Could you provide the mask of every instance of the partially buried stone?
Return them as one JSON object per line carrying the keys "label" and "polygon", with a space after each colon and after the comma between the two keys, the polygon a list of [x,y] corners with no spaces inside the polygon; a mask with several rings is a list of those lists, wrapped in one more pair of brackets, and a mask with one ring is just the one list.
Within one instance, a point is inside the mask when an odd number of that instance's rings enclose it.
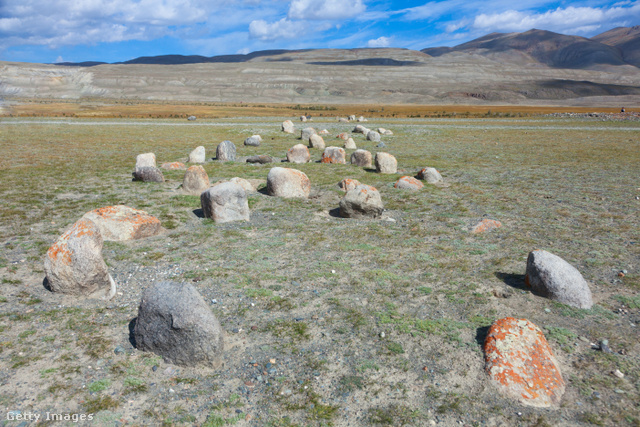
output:
{"label": "partially buried stone", "polygon": [[197,290],[189,283],[156,282],[144,291],[134,329],[134,335],[136,346],[139,350],[152,352],[161,356],[169,363],[185,366],[194,366],[201,365],[215,367],[220,365],[224,347],[223,332],[219,322]]}
{"label": "partially buried stone", "polygon": [[246,162],[249,163],[265,164],[274,162],[274,160],[271,156],[265,155],[254,155],[256,156],[251,156],[246,159]]}
{"label": "partially buried stone", "polygon": [[103,238],[97,225],[90,220],[82,217],[50,247],[45,256],[44,268],[49,288],[54,292],[59,292],[65,294],[95,298],[111,299],[115,295],[116,289],[116,284],[107,271],[107,267],[102,257]]}
{"label": "partially buried stone", "polygon": [[244,142],[244,145],[249,146],[259,146],[262,140],[261,136],[259,135],[253,135],[253,136],[246,138]]}
{"label": "partially buried stone", "polygon": [[339,205],[340,211],[340,216],[346,218],[377,218],[383,213],[383,204],[379,193],[376,188],[368,185],[361,184],[353,189],[349,190],[341,200]]}
{"label": "partially buried stone", "polygon": [[565,391],[565,385],[557,362],[541,330],[534,324],[525,319],[517,319],[509,317],[495,321],[490,328],[484,344],[485,362],[485,369],[492,381],[504,395],[515,399],[528,406],[539,407],[549,407],[558,405]]}
{"label": "partially buried stone", "polygon": [[164,182],[164,177],[160,169],[154,167],[150,167],[136,167],[133,173],[132,173],[134,181],[151,182]]}
{"label": "partially buried stone", "polygon": [[163,231],[160,220],[144,211],[135,209],[124,205],[117,205],[100,208],[86,213],[82,217],[94,222],[99,229],[102,237],[104,241],[120,241],[135,240],[150,237],[158,234]]}

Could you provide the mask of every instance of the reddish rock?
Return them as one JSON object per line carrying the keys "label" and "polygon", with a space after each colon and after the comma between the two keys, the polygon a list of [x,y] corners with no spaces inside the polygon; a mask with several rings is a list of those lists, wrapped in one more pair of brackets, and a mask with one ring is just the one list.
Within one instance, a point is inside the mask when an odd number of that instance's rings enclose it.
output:
{"label": "reddish rock", "polygon": [[338,186],[342,191],[346,192],[357,187],[357,186],[362,184],[357,180],[355,179],[346,178],[339,182]]}
{"label": "reddish rock", "polygon": [[423,188],[424,184],[415,178],[408,176],[403,176],[395,183],[394,187],[400,189],[406,189],[415,191]]}
{"label": "reddish rock", "polygon": [[156,235],[163,231],[160,220],[144,211],[135,209],[124,205],[118,205],[100,208],[86,213],[83,217],[94,222],[99,229],[104,241],[121,241],[141,239]]}
{"label": "reddish rock", "polygon": [[541,330],[534,324],[525,319],[517,319],[508,317],[495,321],[490,328],[484,344],[485,362],[485,369],[492,381],[504,395],[516,399],[525,405],[536,407],[549,407],[558,405],[565,390],[565,385],[556,360]]}
{"label": "reddish rock", "polygon": [[346,154],[344,149],[340,147],[327,147],[324,151],[321,158],[321,163],[327,163],[346,164]]}
{"label": "reddish rock", "polygon": [[492,230],[496,228],[500,228],[502,225],[500,221],[489,219],[484,219],[474,226],[471,232],[475,234],[477,234],[485,232]]}
{"label": "reddish rock", "polygon": [[344,132],[339,134],[338,133],[337,138],[347,141],[349,138],[349,134],[348,134]]}
{"label": "reddish rock", "polygon": [[161,166],[162,169],[171,170],[182,170],[186,169],[186,165],[184,163],[178,162],[172,162],[168,163],[163,163]]}

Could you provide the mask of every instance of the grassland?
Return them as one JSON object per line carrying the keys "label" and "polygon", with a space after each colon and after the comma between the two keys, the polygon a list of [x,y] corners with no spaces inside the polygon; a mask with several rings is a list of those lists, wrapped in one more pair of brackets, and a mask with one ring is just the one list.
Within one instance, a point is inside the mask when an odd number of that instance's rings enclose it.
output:
{"label": "grassland", "polygon": [[[219,141],[234,141],[240,155],[267,154],[282,158],[298,138],[280,132],[281,121],[303,113],[298,110],[268,110],[274,117],[256,117],[240,106],[232,119],[206,119],[206,114],[176,107],[175,112],[204,116],[193,123],[180,119],[89,119],[3,118],[0,124],[0,402],[7,411],[95,414],[94,425],[324,425],[489,425],[575,425],[640,426],[640,241],[639,198],[640,123],[530,118],[444,119],[378,117],[370,111],[367,126],[390,128],[395,134],[383,139],[400,164],[398,175],[384,175],[348,165],[319,164],[320,152],[312,152],[314,162],[296,167],[309,175],[313,190],[309,200],[284,200],[257,193],[250,196],[251,222],[219,225],[196,216],[200,198],[180,193],[181,171],[165,172],[165,184],[131,182],[136,154],[154,151],[159,163],[186,159],[191,149],[203,144],[211,158]],[[86,211],[113,204],[126,204],[158,216],[167,230],[163,235],[140,241],[104,244],[103,254],[120,292],[111,302],[81,301],[48,292],[43,286],[43,255],[51,244]],[[225,369],[208,370],[173,367],[152,354],[138,352],[128,340],[142,290],[156,279],[192,282],[211,305],[226,331]],[[495,393],[484,372],[481,342],[489,324],[504,316],[525,317],[545,329],[568,386],[559,410],[540,410],[514,404]],[[579,310],[532,295],[523,285],[526,256],[534,248],[548,249],[576,266],[590,283],[596,306],[591,310]],[[333,214],[342,195],[335,184],[347,176],[379,188],[387,210],[382,221],[343,220]],[[212,182],[230,177],[266,178],[270,165],[209,162],[204,166]],[[425,166],[437,167],[446,183],[410,192],[393,189],[394,181]],[[355,126],[335,121],[335,116],[359,113],[345,110],[322,111],[309,125],[330,131],[326,145],[339,145],[334,136]],[[484,216],[500,220],[504,226],[487,234],[471,235],[468,230]],[[258,133],[265,139],[260,147],[243,147],[243,138]],[[375,145],[354,134],[357,147],[379,152]],[[607,338],[613,354],[594,350],[593,345]],[[611,374],[620,369],[624,379]]]}

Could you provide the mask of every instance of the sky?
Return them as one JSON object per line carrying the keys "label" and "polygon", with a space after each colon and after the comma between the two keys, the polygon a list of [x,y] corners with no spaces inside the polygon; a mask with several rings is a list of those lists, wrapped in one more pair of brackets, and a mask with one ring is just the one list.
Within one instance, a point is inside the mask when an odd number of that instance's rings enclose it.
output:
{"label": "sky", "polygon": [[566,34],[590,37],[616,27],[640,25],[640,0],[634,1],[458,0],[429,1],[363,0],[36,0],[0,0],[0,61],[44,63],[93,61],[120,62],[143,56],[172,54],[209,56],[242,53],[271,49],[393,47],[419,50],[428,47],[453,46],[493,32],[522,32],[534,28]]}

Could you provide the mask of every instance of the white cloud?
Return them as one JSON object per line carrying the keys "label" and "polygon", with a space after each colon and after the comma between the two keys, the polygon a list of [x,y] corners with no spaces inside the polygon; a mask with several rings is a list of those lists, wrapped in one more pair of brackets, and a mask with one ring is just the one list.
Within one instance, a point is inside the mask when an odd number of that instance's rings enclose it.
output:
{"label": "white cloud", "polygon": [[376,39],[369,40],[367,44],[367,47],[374,48],[379,48],[386,47],[390,46],[391,39],[387,37],[382,36]]}
{"label": "white cloud", "polygon": [[54,63],[61,63],[65,62],[62,56],[58,56]]}
{"label": "white cloud", "polygon": [[288,16],[290,19],[313,20],[338,20],[352,18],[365,11],[366,7],[361,0],[293,0],[290,5]]}
{"label": "white cloud", "polygon": [[250,23],[249,28],[249,33],[250,37],[264,41],[269,41],[281,39],[293,39],[305,33],[308,24],[300,21],[293,21],[283,18],[275,23],[268,23],[263,20],[255,20]]}

